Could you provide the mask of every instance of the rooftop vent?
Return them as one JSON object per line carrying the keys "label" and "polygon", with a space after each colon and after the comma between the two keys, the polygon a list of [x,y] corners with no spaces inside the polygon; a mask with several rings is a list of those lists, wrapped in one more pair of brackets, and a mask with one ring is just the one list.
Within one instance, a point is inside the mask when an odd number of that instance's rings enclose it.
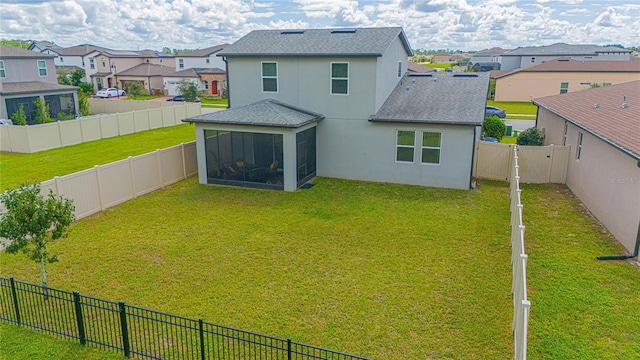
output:
{"label": "rooftop vent", "polygon": [[355,33],[356,31],[357,30],[352,28],[350,29],[340,29],[332,30],[331,32],[332,34],[339,33]]}
{"label": "rooftop vent", "polygon": [[411,73],[407,76],[412,77],[432,77],[432,74],[428,73]]}
{"label": "rooftop vent", "polygon": [[621,107],[623,108],[621,109],[625,109],[628,108],[628,104],[626,103],[622,103]]}
{"label": "rooftop vent", "polygon": [[303,34],[304,32],[304,30],[285,30],[280,33],[284,35],[289,34]]}
{"label": "rooftop vent", "polygon": [[593,107],[594,109],[598,109],[600,107],[598,103],[594,103]]}
{"label": "rooftop vent", "polygon": [[478,77],[478,74],[472,73],[456,73],[452,75],[454,76],[452,77]]}

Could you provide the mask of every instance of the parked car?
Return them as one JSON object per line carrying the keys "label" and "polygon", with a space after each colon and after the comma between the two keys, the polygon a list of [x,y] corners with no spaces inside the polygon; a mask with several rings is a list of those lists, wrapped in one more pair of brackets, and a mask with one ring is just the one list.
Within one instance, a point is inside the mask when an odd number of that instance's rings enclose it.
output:
{"label": "parked car", "polygon": [[505,109],[501,109],[497,107],[493,106],[486,106],[485,113],[485,117],[496,116],[500,118],[505,118],[506,116],[506,111]]}
{"label": "parked car", "polygon": [[126,94],[127,93],[123,90],[114,88],[106,88],[98,91],[96,94],[97,97],[106,98],[110,98],[116,96],[125,96]]}
{"label": "parked car", "polygon": [[0,119],[0,125],[6,124],[7,125],[13,125],[13,124],[12,120],[8,119]]}
{"label": "parked car", "polygon": [[[166,100],[167,101],[176,101],[180,102],[185,101],[183,96],[181,95],[177,95],[173,97]],[[201,101],[200,98],[196,97],[197,98],[193,101],[195,102],[199,102]]]}

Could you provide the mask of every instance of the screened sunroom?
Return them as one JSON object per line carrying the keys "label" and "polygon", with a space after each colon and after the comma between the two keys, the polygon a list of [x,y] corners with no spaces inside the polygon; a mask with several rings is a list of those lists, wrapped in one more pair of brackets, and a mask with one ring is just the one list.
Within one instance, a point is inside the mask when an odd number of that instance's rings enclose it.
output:
{"label": "screened sunroom", "polygon": [[259,102],[236,108],[200,115],[183,121],[196,124],[196,135],[199,179],[200,183],[229,185],[293,191],[303,185],[316,175],[316,123],[322,119],[322,115],[298,108],[273,100],[264,100]]}

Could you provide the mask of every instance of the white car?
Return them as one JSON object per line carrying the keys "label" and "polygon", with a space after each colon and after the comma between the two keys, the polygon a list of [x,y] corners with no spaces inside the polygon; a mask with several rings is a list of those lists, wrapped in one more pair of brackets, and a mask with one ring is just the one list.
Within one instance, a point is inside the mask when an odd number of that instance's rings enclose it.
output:
{"label": "white car", "polygon": [[127,93],[123,90],[114,88],[106,88],[98,91],[96,94],[97,97],[106,98],[110,98],[116,96],[125,96],[126,94]]}

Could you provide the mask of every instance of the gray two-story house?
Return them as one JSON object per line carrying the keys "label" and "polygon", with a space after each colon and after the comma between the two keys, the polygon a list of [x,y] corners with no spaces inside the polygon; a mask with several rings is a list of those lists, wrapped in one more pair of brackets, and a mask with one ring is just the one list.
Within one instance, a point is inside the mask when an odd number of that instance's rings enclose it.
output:
{"label": "gray two-story house", "polygon": [[471,183],[474,144],[483,118],[489,80],[487,74],[407,74],[407,61],[412,52],[402,27],[384,28],[277,30],[253,31],[219,53],[227,63],[229,109],[186,119],[196,125],[199,178],[200,183],[225,184],[294,190],[316,176],[467,189]]}
{"label": "gray two-story house", "polygon": [[58,84],[53,55],[44,54],[15,47],[0,45],[0,118],[9,118],[23,105],[29,123],[35,118],[35,107],[34,102],[40,97],[49,105],[51,117],[55,118],[62,112],[69,115],[74,115],[78,113],[77,87]]}

